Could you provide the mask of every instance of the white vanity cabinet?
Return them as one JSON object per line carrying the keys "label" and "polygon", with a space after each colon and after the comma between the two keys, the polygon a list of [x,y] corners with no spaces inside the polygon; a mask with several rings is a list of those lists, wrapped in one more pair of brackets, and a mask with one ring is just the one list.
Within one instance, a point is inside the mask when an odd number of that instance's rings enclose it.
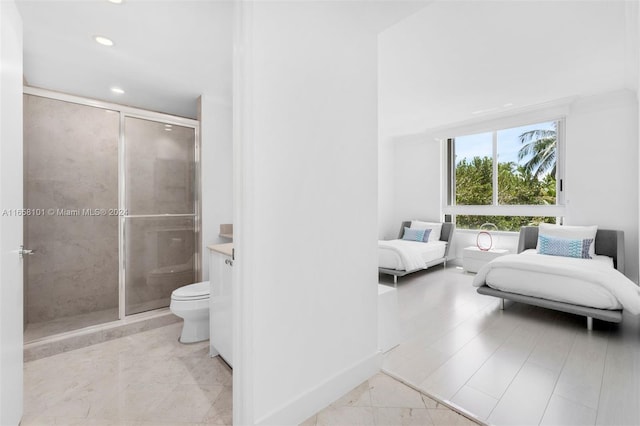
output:
{"label": "white vanity cabinet", "polygon": [[209,275],[210,287],[210,349],[212,354],[218,353],[231,367],[233,365],[232,350],[232,271],[233,264],[232,255],[232,244],[218,244],[220,245],[209,246],[210,252]]}

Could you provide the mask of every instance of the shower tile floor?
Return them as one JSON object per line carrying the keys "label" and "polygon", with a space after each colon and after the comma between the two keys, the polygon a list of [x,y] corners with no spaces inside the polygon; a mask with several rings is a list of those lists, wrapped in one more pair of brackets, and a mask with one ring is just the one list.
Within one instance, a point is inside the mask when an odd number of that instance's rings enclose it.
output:
{"label": "shower tile floor", "polygon": [[95,325],[107,323],[118,319],[118,308],[113,308],[82,314],[64,317],[52,320],[35,323],[28,323],[24,330],[24,339],[25,343],[32,342],[42,338]]}
{"label": "shower tile floor", "polygon": [[[40,339],[58,334],[81,329],[87,327],[103,324],[118,320],[119,312],[117,307],[88,313],[68,316],[52,320],[34,323],[27,323],[24,332],[24,342],[28,343],[36,341]],[[134,304],[127,305],[127,315],[146,312],[163,308],[168,306],[170,301],[167,297]]]}
{"label": "shower tile floor", "polygon": [[[212,358],[208,355],[208,342],[185,345],[178,343],[182,322],[25,363],[24,370],[24,415],[21,426],[46,425],[92,425],[97,426],[120,425],[232,425],[232,376],[230,368],[218,357]],[[305,422],[303,426],[338,425],[374,425],[381,426],[404,425],[474,425],[471,421],[387,375],[379,373]]]}

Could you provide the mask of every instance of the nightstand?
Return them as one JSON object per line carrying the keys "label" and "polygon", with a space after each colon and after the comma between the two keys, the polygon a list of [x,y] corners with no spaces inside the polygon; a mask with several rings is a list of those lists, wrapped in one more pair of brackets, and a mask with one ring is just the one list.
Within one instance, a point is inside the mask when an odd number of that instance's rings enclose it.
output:
{"label": "nightstand", "polygon": [[465,271],[470,272],[477,273],[481,267],[490,261],[498,257],[509,254],[509,250],[503,249],[492,249],[488,251],[483,251],[474,246],[463,248],[463,267]]}

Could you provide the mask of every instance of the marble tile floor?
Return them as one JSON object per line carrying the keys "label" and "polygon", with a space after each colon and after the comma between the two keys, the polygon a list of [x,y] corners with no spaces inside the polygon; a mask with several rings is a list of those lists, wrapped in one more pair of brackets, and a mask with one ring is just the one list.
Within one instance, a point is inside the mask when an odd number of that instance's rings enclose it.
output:
{"label": "marble tile floor", "polygon": [[210,358],[208,354],[209,341],[187,345],[179,344],[178,339],[182,324],[176,323],[167,326],[25,363],[24,370],[24,415],[21,425],[189,425],[211,424],[216,425],[232,425],[232,377],[230,368],[218,357]]}
{"label": "marble tile floor", "polygon": [[[439,400],[460,408],[481,421],[496,425],[640,425],[640,318],[625,314],[621,325],[594,320],[594,331],[586,331],[586,318],[508,301],[503,312],[497,299],[477,294],[471,284],[473,276],[455,267],[435,268],[405,277],[398,283],[398,293],[402,338],[402,344],[385,354],[383,365],[384,372]],[[380,276],[381,283],[393,284],[384,276]]]}
{"label": "marble tile floor", "polygon": [[24,339],[25,343],[33,342],[41,338],[82,328],[117,320],[118,318],[118,307],[89,313],[68,316],[46,321],[35,323],[27,323],[24,332]]}
{"label": "marble tile floor", "polygon": [[[229,367],[218,358],[208,357],[208,342],[186,345],[180,344],[177,340],[181,327],[181,322],[144,332],[25,363],[25,396],[22,426],[43,425],[91,425],[100,426],[123,425],[232,425],[232,377]],[[475,423],[385,374],[379,373],[307,421],[303,425],[374,425],[378,426],[407,425],[474,425]]]}
{"label": "marble tile floor", "polygon": [[379,373],[344,396],[326,408],[302,423],[301,426],[353,426],[357,425],[368,426],[402,426],[406,425],[425,426],[476,426],[474,422],[443,405],[383,373]]}

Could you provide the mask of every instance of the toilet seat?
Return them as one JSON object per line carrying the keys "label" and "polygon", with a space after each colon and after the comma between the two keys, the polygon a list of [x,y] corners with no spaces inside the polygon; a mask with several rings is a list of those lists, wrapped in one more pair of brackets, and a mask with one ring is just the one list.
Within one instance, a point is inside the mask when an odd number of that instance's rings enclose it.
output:
{"label": "toilet seat", "polygon": [[172,300],[181,301],[197,300],[208,299],[209,297],[210,289],[209,282],[205,281],[181,287],[173,291],[171,297]]}

